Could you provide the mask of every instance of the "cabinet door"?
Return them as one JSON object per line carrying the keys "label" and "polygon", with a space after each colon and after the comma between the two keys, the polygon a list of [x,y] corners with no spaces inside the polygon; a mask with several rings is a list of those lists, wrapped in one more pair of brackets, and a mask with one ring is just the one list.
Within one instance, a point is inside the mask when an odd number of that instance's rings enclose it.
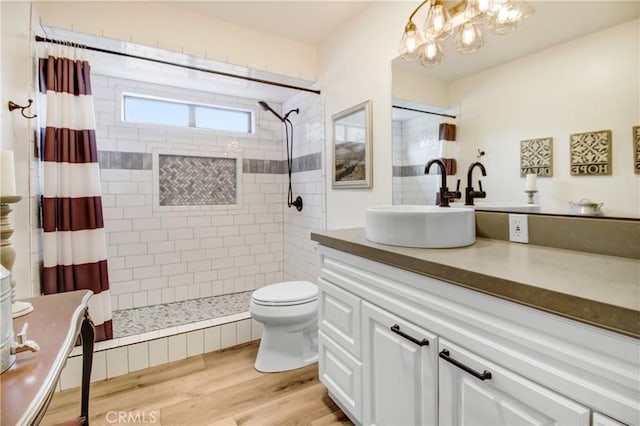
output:
{"label": "cabinet door", "polygon": [[525,378],[488,361],[449,342],[440,338],[439,381],[439,407],[440,423],[448,425],[555,425],[588,426],[590,422],[590,413],[589,409]]}
{"label": "cabinet door", "polygon": [[343,348],[357,358],[361,358],[361,335],[360,298],[320,278],[318,281],[320,287],[319,302],[319,321],[320,329],[324,332]]}
{"label": "cabinet door", "polygon": [[613,419],[600,413],[593,413],[592,422],[592,426],[625,426],[624,424]]}
{"label": "cabinet door", "polygon": [[361,422],[362,418],[362,364],[337,344],[321,330],[319,332],[319,379],[327,388],[332,398],[349,417],[356,422]]}
{"label": "cabinet door", "polygon": [[390,425],[398,426],[409,425],[437,425],[437,350],[438,346],[436,336],[370,303],[362,302],[363,328],[363,424]]}

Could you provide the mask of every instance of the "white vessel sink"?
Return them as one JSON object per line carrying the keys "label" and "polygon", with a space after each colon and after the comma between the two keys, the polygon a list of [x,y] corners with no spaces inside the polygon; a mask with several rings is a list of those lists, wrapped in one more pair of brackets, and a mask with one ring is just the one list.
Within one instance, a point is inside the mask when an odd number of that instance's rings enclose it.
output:
{"label": "white vessel sink", "polygon": [[468,207],[483,211],[497,211],[520,212],[540,212],[540,206],[537,204],[531,204],[516,202],[489,202],[475,201],[473,206],[465,206],[464,203],[456,202],[451,204],[452,207]]}
{"label": "white vessel sink", "polygon": [[395,206],[381,206],[371,207],[366,210],[365,224],[366,238],[373,242],[397,246],[425,248],[447,248],[468,246],[475,243],[475,217],[473,209],[464,207],[446,207],[414,205],[397,205]]}

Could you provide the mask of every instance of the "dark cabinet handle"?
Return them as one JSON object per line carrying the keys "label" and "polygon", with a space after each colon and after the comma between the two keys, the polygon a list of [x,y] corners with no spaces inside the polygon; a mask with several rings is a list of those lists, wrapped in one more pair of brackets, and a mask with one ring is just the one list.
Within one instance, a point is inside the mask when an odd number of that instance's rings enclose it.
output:
{"label": "dark cabinet handle", "polygon": [[407,334],[400,330],[400,326],[397,324],[394,325],[389,328],[393,332],[414,343],[419,346],[424,346],[429,345],[429,341],[425,338],[424,337],[421,341],[416,338]]}
{"label": "dark cabinet handle", "polygon": [[483,381],[492,378],[491,372],[485,370],[481,373],[478,372],[458,361],[450,357],[450,354],[448,350],[444,349],[439,353],[439,357],[458,367],[466,372]]}

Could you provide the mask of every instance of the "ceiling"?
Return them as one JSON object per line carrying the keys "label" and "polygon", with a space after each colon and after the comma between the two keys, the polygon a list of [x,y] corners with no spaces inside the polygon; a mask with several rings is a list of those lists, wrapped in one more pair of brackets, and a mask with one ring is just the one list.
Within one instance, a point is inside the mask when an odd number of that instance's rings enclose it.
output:
{"label": "ceiling", "polygon": [[[455,52],[452,36],[443,45],[446,57],[442,64],[436,67],[426,68],[415,62],[396,61],[398,66],[410,71],[427,75],[436,79],[451,81],[570,40],[602,29],[638,18],[640,14],[640,1],[634,0],[527,0],[527,4],[534,9],[534,13],[515,31],[506,35],[494,35],[484,30],[485,45],[473,55],[462,55]],[[359,15],[368,6],[376,1],[391,1],[407,3],[410,7],[420,5],[420,0],[323,0],[235,0],[231,1],[168,1],[163,4],[204,15],[240,26],[244,26],[317,46],[337,30]],[[414,20],[420,29],[426,13],[423,7],[416,15]],[[452,0],[444,2],[450,7],[461,0]]]}
{"label": "ceiling", "polygon": [[347,21],[356,17],[369,5],[371,0],[321,0],[273,1],[269,0],[255,1],[234,0],[236,1],[167,1],[162,3],[193,12],[237,25],[244,26],[275,35],[313,45],[318,45],[340,27],[345,25]]}

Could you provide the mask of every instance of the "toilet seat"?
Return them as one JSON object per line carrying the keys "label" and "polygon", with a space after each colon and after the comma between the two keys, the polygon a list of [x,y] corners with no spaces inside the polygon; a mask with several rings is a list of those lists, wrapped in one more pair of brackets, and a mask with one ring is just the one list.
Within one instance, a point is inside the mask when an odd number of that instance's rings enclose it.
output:
{"label": "toilet seat", "polygon": [[315,301],[318,297],[318,291],[317,286],[307,281],[287,281],[266,286],[255,291],[252,296],[252,300],[255,304],[265,306],[287,306],[303,304]]}

